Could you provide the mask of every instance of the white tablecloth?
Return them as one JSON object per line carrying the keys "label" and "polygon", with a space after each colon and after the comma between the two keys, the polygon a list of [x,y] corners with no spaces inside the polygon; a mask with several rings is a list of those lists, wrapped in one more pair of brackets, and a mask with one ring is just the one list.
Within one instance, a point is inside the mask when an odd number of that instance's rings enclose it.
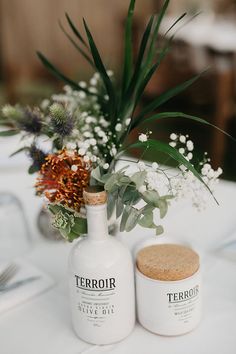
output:
{"label": "white tablecloth", "polygon": [[[71,354],[88,353],[147,354],[181,354],[185,353],[198,354],[236,354],[236,246],[226,247],[224,252],[216,250],[223,242],[227,243],[236,238],[236,221],[235,214],[236,184],[222,181],[219,185],[216,195],[220,203],[219,207],[211,201],[206,211],[199,213],[193,210],[187,203],[177,204],[173,206],[164,222],[167,237],[171,236],[178,242],[183,242],[191,245],[199,251],[202,257],[202,263],[204,282],[204,315],[200,326],[195,330],[187,335],[176,337],[163,337],[155,335],[147,331],[137,324],[131,335],[123,341],[112,346],[96,347],[83,342],[76,337],[71,326],[66,278],[67,266],[67,259],[71,245],[62,241],[58,242],[47,241],[42,238],[35,227],[35,222],[41,202],[34,195],[32,187],[35,178],[27,175],[25,171],[24,159],[17,167],[1,165],[0,184],[0,191],[7,190],[17,194],[22,201],[30,225],[31,241],[31,248],[25,256],[31,262],[49,274],[56,281],[56,286],[38,297],[7,312],[0,317],[0,354]],[[150,238],[150,232],[138,228],[129,234],[123,234],[119,236],[131,248],[142,240]]]}

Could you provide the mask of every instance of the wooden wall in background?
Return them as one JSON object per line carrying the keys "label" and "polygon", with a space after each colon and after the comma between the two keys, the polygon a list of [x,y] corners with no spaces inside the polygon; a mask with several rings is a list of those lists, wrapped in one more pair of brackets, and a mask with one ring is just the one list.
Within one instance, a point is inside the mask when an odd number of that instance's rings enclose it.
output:
{"label": "wooden wall in background", "polygon": [[[129,0],[39,0],[0,0],[1,12],[0,34],[1,38],[1,50],[0,54],[4,75],[6,81],[17,80],[31,80],[45,74],[43,68],[35,54],[35,50],[40,50],[57,65],[61,68],[69,75],[79,74],[86,77],[88,72],[88,67],[85,62],[68,41],[59,28],[58,23],[59,18],[67,28],[64,13],[66,10],[70,15],[74,22],[82,29],[82,16],[86,18],[96,39],[98,46],[102,53],[107,59],[107,63],[108,67],[115,68],[119,67],[121,58],[122,49],[123,22],[127,12]],[[146,17],[152,10],[153,4],[153,0],[139,0],[137,3],[137,10],[136,15]]]}

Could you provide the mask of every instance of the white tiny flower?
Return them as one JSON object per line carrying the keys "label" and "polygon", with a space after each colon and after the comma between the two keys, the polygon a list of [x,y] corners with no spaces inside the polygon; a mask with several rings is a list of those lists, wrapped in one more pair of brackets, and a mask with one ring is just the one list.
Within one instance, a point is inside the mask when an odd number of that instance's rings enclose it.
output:
{"label": "white tiny flower", "polygon": [[176,148],[176,142],[173,141],[169,143],[170,146],[174,148],[175,146]]}
{"label": "white tiny flower", "polygon": [[88,131],[87,131],[83,133],[83,136],[86,138],[91,138],[92,137],[92,133]]}
{"label": "white tiny flower", "polygon": [[104,143],[107,143],[108,141],[107,135],[106,137],[105,135],[102,139],[103,144]]}
{"label": "white tiny flower", "polygon": [[106,163],[103,165],[103,169],[107,170],[109,168],[109,164],[107,163]]}
{"label": "white tiny flower", "polygon": [[114,147],[112,147],[111,151],[111,155],[114,156],[117,154],[117,149]]}
{"label": "white tiny flower", "polygon": [[91,161],[94,162],[98,161],[97,160],[97,157],[94,155],[91,156]]}
{"label": "white tiny flower", "polygon": [[115,129],[118,133],[119,132],[122,130],[122,125],[123,124],[120,123],[116,124]]}
{"label": "white tiny flower", "polygon": [[49,106],[50,102],[48,99],[45,99],[41,102],[40,107],[44,110]]}
{"label": "white tiny flower", "polygon": [[158,163],[154,162],[152,163],[152,167],[154,170],[158,169],[159,166]]}
{"label": "white tiny flower", "polygon": [[87,87],[87,83],[85,81],[81,81],[80,80],[79,85],[81,88],[86,88]]}
{"label": "white tiny flower", "polygon": [[67,149],[70,150],[75,150],[76,148],[76,143],[70,142],[66,144]]}
{"label": "white tiny flower", "polygon": [[186,144],[188,151],[192,151],[194,149],[194,145],[192,141],[190,140],[188,140]]}
{"label": "white tiny flower", "polygon": [[85,155],[83,159],[84,159],[84,162],[89,162],[90,158],[89,160],[89,156]]}
{"label": "white tiny flower", "polygon": [[140,171],[144,171],[146,167],[145,163],[141,161],[137,163],[138,167],[140,170]]}
{"label": "white tiny flower", "polygon": [[100,74],[97,72],[95,72],[93,76],[93,79],[94,77],[97,81],[100,77]]}
{"label": "white tiny flower", "polygon": [[187,169],[185,165],[179,165],[179,169],[183,172],[185,172]]}
{"label": "white tiny flower", "polygon": [[193,157],[193,155],[190,151],[187,155],[188,160],[191,160]]}
{"label": "white tiny flower", "polygon": [[146,191],[146,187],[147,186],[143,185],[137,190],[141,193],[144,193]]}
{"label": "white tiny flower", "polygon": [[207,177],[210,179],[215,177],[215,171],[211,168],[208,172]]}
{"label": "white tiny flower", "polygon": [[93,78],[90,79],[90,85],[95,86],[97,85],[97,79],[93,77]]}
{"label": "white tiny flower", "polygon": [[82,91],[79,91],[78,93],[78,97],[82,99],[85,99],[86,97],[86,93]]}
{"label": "white tiny flower", "polygon": [[95,146],[97,143],[96,139],[93,138],[89,140],[90,144],[90,145]]}
{"label": "white tiny flower", "polygon": [[176,140],[177,139],[177,135],[174,133],[173,132],[170,136],[171,141],[172,140]]}
{"label": "white tiny flower", "polygon": [[98,92],[96,87],[89,87],[89,89],[88,89],[90,93],[92,93],[96,94]]}
{"label": "white tiny flower", "polygon": [[142,134],[139,135],[139,141],[142,142],[146,142],[148,139],[147,135],[142,133]]}
{"label": "white tiny flower", "polygon": [[86,150],[84,148],[80,148],[78,152],[80,153],[78,154],[82,156],[85,155]]}
{"label": "white tiny flower", "polygon": [[94,130],[97,134],[101,129],[101,127],[97,126],[94,128]]}
{"label": "white tiny flower", "polygon": [[87,116],[85,120],[86,123],[88,124],[92,123],[96,123],[96,118],[95,118],[91,116]]}
{"label": "white tiny flower", "polygon": [[217,170],[218,176],[222,174],[223,172],[222,168],[220,166]]}
{"label": "white tiny flower", "polygon": [[96,111],[100,110],[100,105],[98,104],[94,104],[94,108]]}
{"label": "white tiny flower", "polygon": [[81,118],[86,118],[88,115],[88,113],[86,112],[82,112],[81,114]]}
{"label": "white tiny flower", "polygon": [[72,171],[75,172],[78,170],[78,166],[76,165],[72,165],[71,168]]}
{"label": "white tiny flower", "polygon": [[183,155],[185,153],[185,149],[184,148],[180,148],[179,151],[179,153]]}
{"label": "white tiny flower", "polygon": [[207,170],[205,171],[209,171],[211,169],[211,165],[209,163],[205,163],[207,164],[204,164],[203,168]]}
{"label": "white tiny flower", "polygon": [[114,75],[113,71],[111,70],[107,70],[107,75],[110,77]]}
{"label": "white tiny flower", "polygon": [[125,122],[125,125],[128,126],[130,124],[131,120],[131,118],[127,118]]}
{"label": "white tiny flower", "polygon": [[97,132],[97,133],[99,137],[104,137],[106,135],[104,131],[100,130]]}
{"label": "white tiny flower", "polygon": [[184,135],[180,135],[179,140],[181,143],[185,143],[186,141],[186,137]]}
{"label": "white tiny flower", "polygon": [[107,102],[109,100],[109,96],[106,94],[105,96],[104,94],[104,98]]}

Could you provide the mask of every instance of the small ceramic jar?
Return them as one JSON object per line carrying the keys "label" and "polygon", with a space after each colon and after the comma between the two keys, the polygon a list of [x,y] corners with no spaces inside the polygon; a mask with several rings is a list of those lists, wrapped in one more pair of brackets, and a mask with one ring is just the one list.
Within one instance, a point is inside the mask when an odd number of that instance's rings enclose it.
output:
{"label": "small ceramic jar", "polygon": [[191,331],[199,324],[201,316],[201,278],[198,253],[189,248],[181,245],[169,244],[160,244],[146,247],[140,250],[137,255],[136,270],[136,289],[138,318],[140,323],[147,329],[152,332],[157,334],[171,336],[180,335]]}

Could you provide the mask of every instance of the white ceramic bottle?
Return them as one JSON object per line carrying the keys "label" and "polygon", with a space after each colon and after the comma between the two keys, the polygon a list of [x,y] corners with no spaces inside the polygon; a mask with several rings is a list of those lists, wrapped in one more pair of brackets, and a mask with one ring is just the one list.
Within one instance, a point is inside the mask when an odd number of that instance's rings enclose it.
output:
{"label": "white ceramic bottle", "polygon": [[108,235],[106,193],[105,191],[99,191],[95,188],[90,187],[84,193],[84,198],[86,205],[88,228],[88,235],[79,240],[72,249],[69,259],[69,274],[71,306],[73,327],[78,337],[87,342],[95,344],[110,344],[119,341],[128,336],[134,327],[135,319],[134,281],[133,264],[130,252],[127,248],[113,237]]}

